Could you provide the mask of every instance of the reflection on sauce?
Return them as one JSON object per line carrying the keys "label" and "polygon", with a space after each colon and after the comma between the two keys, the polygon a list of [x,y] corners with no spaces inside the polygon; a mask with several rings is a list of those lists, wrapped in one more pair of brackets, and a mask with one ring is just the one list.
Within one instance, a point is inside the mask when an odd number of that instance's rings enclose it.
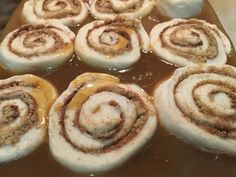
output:
{"label": "reflection on sauce", "polygon": [[[144,177],[198,177],[202,176],[207,177],[236,177],[236,172],[235,168],[236,164],[236,158],[225,156],[220,156],[203,152],[189,145],[182,142],[171,135],[161,128],[159,130],[155,138],[148,144],[144,150],[136,155],[124,165],[111,171],[101,174],[96,174],[96,176],[111,177],[127,177],[131,176]],[[64,65],[53,71],[42,72],[34,73],[52,82],[56,87],[60,93],[67,88],[70,81],[80,74],[86,72],[102,72],[118,76],[122,82],[134,82],[146,90],[151,95],[155,85],[168,76],[174,71],[175,67],[167,64],[157,59],[157,57],[149,53],[142,53],[142,57],[140,61],[131,68],[123,71],[112,71],[95,69],[81,62],[75,56]],[[47,142],[30,155],[16,161],[0,165],[0,177],[74,177],[93,176],[93,174],[82,175],[71,171],[59,165],[53,158],[49,151]],[[164,21],[169,19],[161,16],[155,8],[150,16],[143,18],[142,22],[146,30],[150,32],[151,28],[160,21]],[[23,24],[23,21],[19,19],[23,1],[20,7],[18,8],[3,32],[0,41],[9,32]],[[209,3],[206,3],[204,10],[197,18],[205,19],[209,22],[221,26]],[[234,51],[229,58],[228,64],[236,66],[236,56]],[[14,75],[0,68],[0,78],[4,78]],[[89,16],[86,21],[78,27],[72,29],[76,33],[81,26],[93,20]]]}

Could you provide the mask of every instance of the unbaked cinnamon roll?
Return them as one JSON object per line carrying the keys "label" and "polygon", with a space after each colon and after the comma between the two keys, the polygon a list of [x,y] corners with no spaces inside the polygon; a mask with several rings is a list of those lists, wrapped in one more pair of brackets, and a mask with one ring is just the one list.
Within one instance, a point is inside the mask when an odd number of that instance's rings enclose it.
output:
{"label": "unbaked cinnamon roll", "polygon": [[216,25],[209,24],[206,21],[194,19],[187,20],[181,19],[175,19],[170,21],[158,24],[152,29],[150,35],[151,41],[151,45],[154,53],[162,59],[172,64],[179,66],[184,66],[191,65],[197,63],[220,64],[225,64],[227,60],[227,56],[231,51],[231,46],[230,42],[224,34],[220,31]]}
{"label": "unbaked cinnamon roll", "polygon": [[143,147],[155,132],[157,122],[155,110],[149,99],[148,95],[139,87],[131,84],[129,85],[121,84],[117,78],[110,75],[95,73],[86,73],[79,76],[73,81],[69,85],[68,89],[63,92],[54,103],[50,110],[49,117],[49,138],[50,150],[57,161],[73,170],[81,172],[99,172],[108,170],[122,164]]}
{"label": "unbaked cinnamon roll", "polygon": [[185,141],[194,145],[202,150],[217,153],[236,155],[236,77],[236,68],[228,65],[217,66],[211,65],[197,65],[193,66],[190,66],[176,70],[173,76],[159,86],[155,92],[155,104],[158,111],[160,120],[165,128],[171,132],[172,134]]}
{"label": "unbaked cinnamon roll", "polygon": [[78,57],[83,61],[95,67],[101,68],[116,69],[123,69],[129,67],[138,61],[141,55],[140,49],[142,49],[148,52],[150,43],[149,42],[149,37],[142,25],[140,20],[131,20],[127,18],[118,16],[115,20],[95,21],[90,23],[82,27],[79,31],[76,37],[75,44],[75,50]]}
{"label": "unbaked cinnamon roll", "polygon": [[41,144],[45,139],[47,131],[46,125],[48,112],[52,102],[56,99],[57,95],[56,91],[52,85],[46,81],[38,77],[31,75],[22,75],[20,76],[15,76],[4,80],[0,80],[0,162],[4,162],[16,159],[28,154]]}
{"label": "unbaked cinnamon roll", "polygon": [[59,23],[44,23],[46,24],[32,25],[25,25],[15,30],[7,35],[2,42],[0,46],[0,60],[5,67],[14,73],[21,72],[36,71],[34,70],[49,69],[54,68],[62,64],[72,56],[74,49],[74,44],[73,44],[75,36],[71,30],[65,26]]}
{"label": "unbaked cinnamon roll", "polygon": [[95,18],[98,19],[113,19],[118,15],[122,15],[133,19],[136,18],[141,18],[145,16],[150,13],[155,5],[155,0],[90,0],[89,2],[91,15]]}
{"label": "unbaked cinnamon roll", "polygon": [[33,24],[43,23],[48,22],[59,22],[67,26],[74,26],[80,23],[87,17],[88,13],[87,5],[82,1],[84,0],[29,0],[25,2],[23,9],[23,15],[27,22]]}

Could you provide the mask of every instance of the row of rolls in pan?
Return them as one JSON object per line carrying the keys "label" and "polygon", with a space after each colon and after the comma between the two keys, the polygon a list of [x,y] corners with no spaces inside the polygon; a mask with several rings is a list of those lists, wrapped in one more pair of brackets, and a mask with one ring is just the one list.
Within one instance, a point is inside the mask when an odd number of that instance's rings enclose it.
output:
{"label": "row of rolls in pan", "polygon": [[64,92],[59,96],[54,86],[47,81],[34,75],[17,75],[0,81],[0,160],[4,162],[19,158],[31,152],[43,142],[48,134],[50,151],[58,162],[73,170],[81,172],[99,172],[108,170],[121,165],[144,147],[147,143],[157,132],[159,125],[178,138],[207,152],[235,155],[236,133],[235,121],[236,109],[236,68],[228,65],[218,65],[200,64],[177,69],[170,78],[156,85],[151,97],[141,88],[133,83],[123,84],[116,76],[100,73],[85,73],[75,78]]}
{"label": "row of rolls in pan", "polygon": [[56,21],[71,27],[81,23],[85,20],[89,13],[96,19],[114,19],[118,15],[122,15],[134,19],[138,19],[148,15],[154,10],[154,7],[158,7],[155,10],[161,14],[168,17],[175,18],[187,18],[192,17],[197,15],[201,12],[204,7],[204,0],[177,0],[179,1],[173,0],[127,0],[123,1],[119,0],[59,0],[29,0],[24,3],[23,11],[22,12],[23,16],[28,23],[34,24],[39,22],[43,23],[51,21]]}
{"label": "row of rolls in pan", "polygon": [[7,69],[14,73],[27,73],[35,70],[39,70],[55,68],[61,65],[70,59],[75,52],[78,59],[96,68],[121,70],[129,68],[139,61],[143,53],[155,53],[156,58],[177,66],[186,66],[198,63],[217,64],[225,64],[227,61],[227,57],[231,52],[231,44],[227,37],[220,31],[218,27],[203,20],[193,19],[175,19],[165,22],[159,23],[153,27],[148,35],[140,20],[128,18],[124,16],[118,16],[114,19],[96,20],[81,27],[76,35],[67,27],[57,22],[53,22],[33,25],[24,25],[8,34],[3,40],[0,46],[0,61]]}

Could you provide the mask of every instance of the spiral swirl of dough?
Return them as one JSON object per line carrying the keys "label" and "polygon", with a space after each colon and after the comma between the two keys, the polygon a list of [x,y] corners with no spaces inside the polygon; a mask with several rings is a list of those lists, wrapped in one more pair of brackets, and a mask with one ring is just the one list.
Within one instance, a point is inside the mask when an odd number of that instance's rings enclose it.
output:
{"label": "spiral swirl of dough", "polygon": [[79,76],[71,82],[67,90],[62,93],[53,105],[50,111],[49,118],[49,142],[52,153],[57,160],[64,165],[74,170],[82,172],[94,172],[105,171],[121,164],[143,147],[155,132],[157,122],[154,108],[147,95],[142,89],[135,85],[127,85],[119,83],[119,79],[110,75],[95,73],[86,73]]}
{"label": "spiral swirl of dough", "polygon": [[219,30],[217,26],[207,23],[206,21],[194,19],[184,20],[186,19],[173,19],[173,20],[156,25],[150,32],[151,45],[154,53],[162,59],[172,64],[179,66],[183,66],[192,65],[197,63],[220,64],[225,64],[227,60],[227,56],[231,51],[231,46],[230,42],[224,34]]}
{"label": "spiral swirl of dough", "polygon": [[44,80],[36,76],[30,75],[19,75],[4,80],[0,80],[0,162],[4,162],[16,159],[28,154],[32,151],[44,141],[46,135],[47,129],[46,125],[47,115],[50,107],[52,103],[57,97],[57,92],[51,84]]}
{"label": "spiral swirl of dough", "polygon": [[2,42],[0,46],[0,59],[6,68],[14,72],[26,72],[35,70],[46,69],[54,68],[62,64],[72,56],[74,49],[74,45],[73,43],[75,36],[73,32],[70,29],[63,25],[58,23],[45,23],[47,24],[33,25],[25,25],[15,30],[7,35]]}
{"label": "spiral swirl of dough", "polygon": [[155,92],[155,101],[159,114],[160,119],[164,126],[176,136],[206,151],[221,153],[231,154],[235,155],[236,153],[235,147],[236,143],[236,68],[226,65],[219,66],[211,65],[197,65],[183,68],[176,70],[173,76],[158,87]]}
{"label": "spiral swirl of dough", "polygon": [[127,18],[118,16],[115,20],[95,21],[84,26],[80,29],[76,37],[75,44],[75,50],[78,57],[83,61],[95,67],[110,69],[123,69],[129,67],[138,61],[141,55],[140,49],[148,51],[150,43],[149,42],[149,37],[139,20],[131,20]]}
{"label": "spiral swirl of dough", "polygon": [[25,2],[23,9],[23,15],[27,22],[33,24],[43,23],[48,22],[58,22],[63,24],[67,26],[74,26],[80,23],[86,18],[88,14],[88,10],[86,5],[87,4],[82,1],[84,0],[30,0]]}

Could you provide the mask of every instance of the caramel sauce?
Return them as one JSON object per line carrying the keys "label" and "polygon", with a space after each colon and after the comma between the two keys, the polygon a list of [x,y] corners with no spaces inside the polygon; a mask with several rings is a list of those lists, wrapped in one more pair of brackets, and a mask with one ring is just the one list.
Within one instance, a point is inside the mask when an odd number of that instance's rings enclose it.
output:
{"label": "caramel sauce", "polygon": [[35,99],[37,103],[38,107],[38,115],[40,119],[40,124],[45,124],[43,123],[47,122],[47,115],[51,105],[57,97],[57,92],[55,88],[50,84],[44,80],[40,79],[42,78],[28,76],[28,77],[26,78],[28,83],[35,84],[37,85],[37,88],[32,89],[30,92],[30,93]]}
{"label": "caramel sauce", "polygon": [[90,76],[84,75],[82,77],[82,75],[78,78],[72,83],[74,87],[77,87],[85,82],[89,80],[91,80],[91,76],[94,77],[95,81],[89,82],[89,87],[88,85],[83,87],[83,90],[82,88],[75,94],[70,102],[67,107],[68,109],[72,109],[76,110],[77,108],[81,107],[84,102],[86,101],[90,94],[91,96],[98,88],[106,85],[109,84],[109,86],[114,84],[119,83],[119,79],[115,77],[108,75],[99,75],[95,74],[94,76],[90,74],[88,75]]}
{"label": "caramel sauce", "polygon": [[[150,143],[139,153],[122,166],[108,172],[97,174],[95,176],[110,177],[127,177],[131,176],[144,177],[220,177],[236,177],[236,158],[228,156],[212,154],[200,151],[200,150],[179,140],[159,126],[156,135]],[[171,75],[174,71],[175,67],[160,61],[157,57],[150,53],[146,54],[142,52],[142,56],[139,62],[129,69],[121,71],[100,70],[87,65],[78,60],[75,56],[62,66],[52,71],[52,70],[33,73],[50,81],[58,90],[59,94],[68,87],[68,84],[77,76],[85,72],[101,72],[115,75],[121,79],[121,82],[131,83],[136,83],[144,89],[151,95],[153,91],[155,84]],[[62,166],[54,160],[49,150],[48,143],[46,142],[28,156],[8,163],[0,164],[0,177],[73,177],[94,176],[94,174],[81,174],[73,172]],[[21,17],[21,12],[24,0],[16,10],[1,35],[0,42],[7,33],[15,29],[25,22]],[[155,8],[150,15],[142,19],[142,24],[149,33],[153,26],[159,22],[165,21],[169,19],[160,15]],[[223,30],[219,21],[209,3],[206,0],[206,4],[201,14],[195,17],[197,18],[204,19],[211,23],[218,25]],[[2,68],[0,70],[0,79],[3,79],[15,75]],[[233,51],[231,55],[228,59],[228,64],[236,66],[236,55]],[[93,17],[88,17],[81,26],[93,20]],[[76,34],[80,27],[77,27],[72,29]]]}

